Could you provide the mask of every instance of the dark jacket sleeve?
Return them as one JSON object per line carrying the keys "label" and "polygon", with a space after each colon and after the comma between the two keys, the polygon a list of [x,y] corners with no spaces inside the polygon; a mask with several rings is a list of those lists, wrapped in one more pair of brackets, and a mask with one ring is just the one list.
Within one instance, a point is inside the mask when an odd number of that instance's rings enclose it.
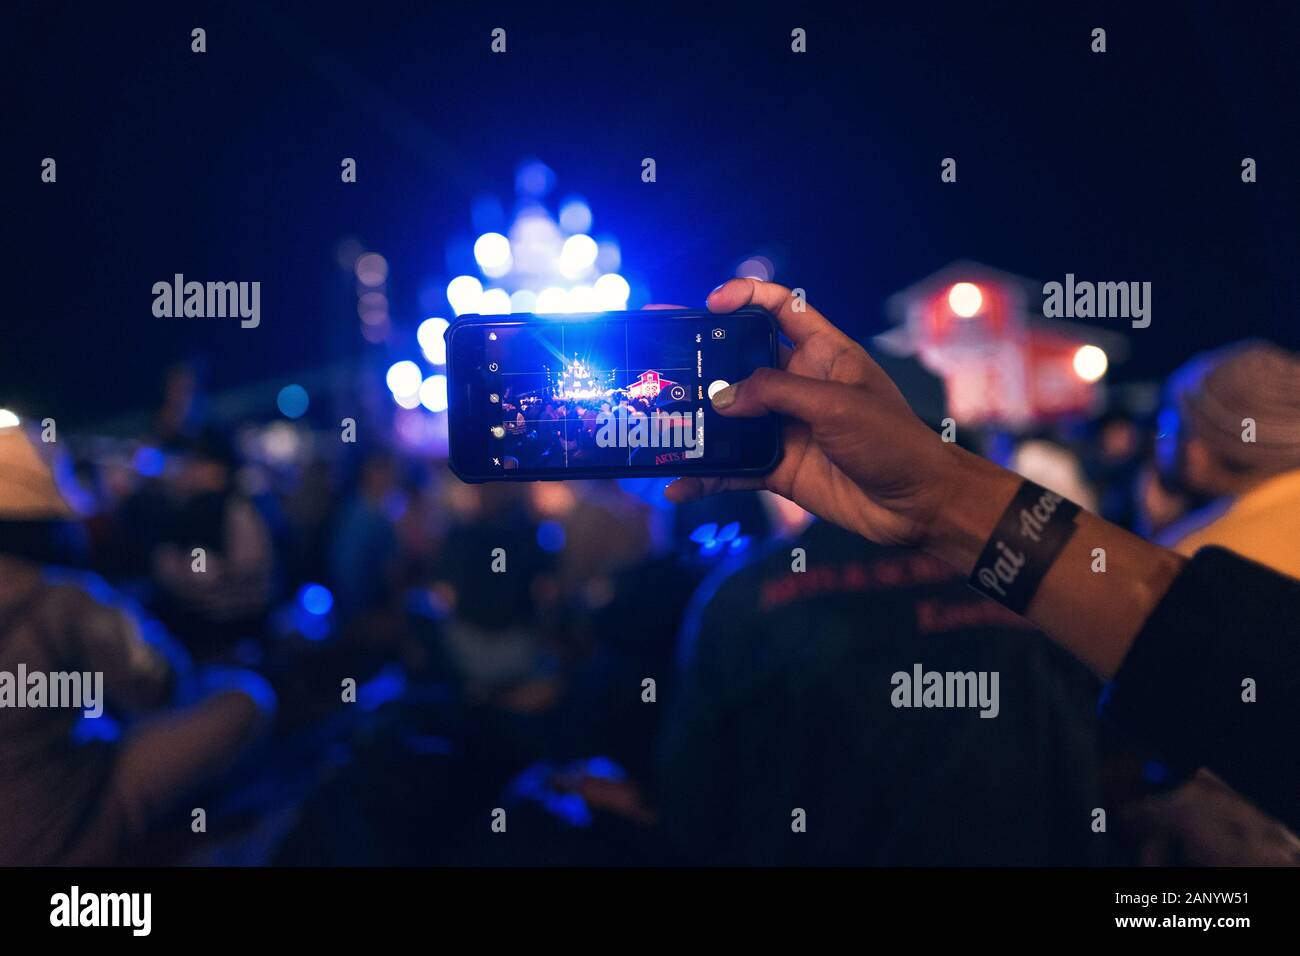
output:
{"label": "dark jacket sleeve", "polygon": [[1222,548],[1208,547],[1196,553],[1149,618],[1103,698],[1102,714],[1157,747],[1168,761],[1189,772],[1203,765],[1292,828],[1300,830],[1300,581],[1277,573]]}

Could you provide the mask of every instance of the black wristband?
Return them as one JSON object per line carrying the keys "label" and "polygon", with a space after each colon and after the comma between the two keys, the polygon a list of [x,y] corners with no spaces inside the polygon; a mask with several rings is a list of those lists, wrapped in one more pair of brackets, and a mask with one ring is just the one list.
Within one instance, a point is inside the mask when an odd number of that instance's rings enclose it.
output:
{"label": "black wristband", "polygon": [[1032,482],[1024,481],[1000,519],[974,567],[968,582],[971,586],[1017,613],[1023,614],[1056,558],[1076,529],[1077,504]]}

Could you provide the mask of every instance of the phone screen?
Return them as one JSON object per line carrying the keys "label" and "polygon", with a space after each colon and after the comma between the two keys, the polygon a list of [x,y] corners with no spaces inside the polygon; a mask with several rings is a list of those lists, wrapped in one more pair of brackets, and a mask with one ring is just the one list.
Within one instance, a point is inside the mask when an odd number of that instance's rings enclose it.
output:
{"label": "phone screen", "polygon": [[470,481],[604,476],[760,473],[774,466],[780,450],[778,425],[774,418],[726,419],[713,411],[709,398],[718,390],[776,361],[776,326],[765,312],[749,310],[723,315],[676,310],[551,316],[462,317],[449,331],[451,456],[455,473]]}

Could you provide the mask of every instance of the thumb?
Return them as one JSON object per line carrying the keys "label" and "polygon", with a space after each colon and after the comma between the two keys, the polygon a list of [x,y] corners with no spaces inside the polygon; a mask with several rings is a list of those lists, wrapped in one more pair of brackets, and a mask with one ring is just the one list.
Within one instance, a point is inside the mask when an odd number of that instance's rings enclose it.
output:
{"label": "thumb", "polygon": [[834,416],[845,408],[851,388],[845,384],[806,377],[777,369],[764,367],[758,369],[749,377],[718,392],[712,399],[713,406],[720,413],[730,417],[754,417],[773,412],[811,423],[814,419]]}

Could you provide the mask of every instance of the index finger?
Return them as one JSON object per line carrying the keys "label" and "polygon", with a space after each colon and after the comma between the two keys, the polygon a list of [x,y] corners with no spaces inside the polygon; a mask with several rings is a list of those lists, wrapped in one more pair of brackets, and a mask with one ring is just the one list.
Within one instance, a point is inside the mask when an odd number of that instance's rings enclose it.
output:
{"label": "index finger", "polygon": [[[713,291],[705,301],[710,311],[717,313],[731,312],[749,305],[756,305],[765,309],[775,317],[783,333],[798,346],[813,335],[823,331],[843,335],[824,316],[784,286],[751,278],[737,278],[728,281]],[[795,305],[799,301],[804,307],[796,312]]]}

